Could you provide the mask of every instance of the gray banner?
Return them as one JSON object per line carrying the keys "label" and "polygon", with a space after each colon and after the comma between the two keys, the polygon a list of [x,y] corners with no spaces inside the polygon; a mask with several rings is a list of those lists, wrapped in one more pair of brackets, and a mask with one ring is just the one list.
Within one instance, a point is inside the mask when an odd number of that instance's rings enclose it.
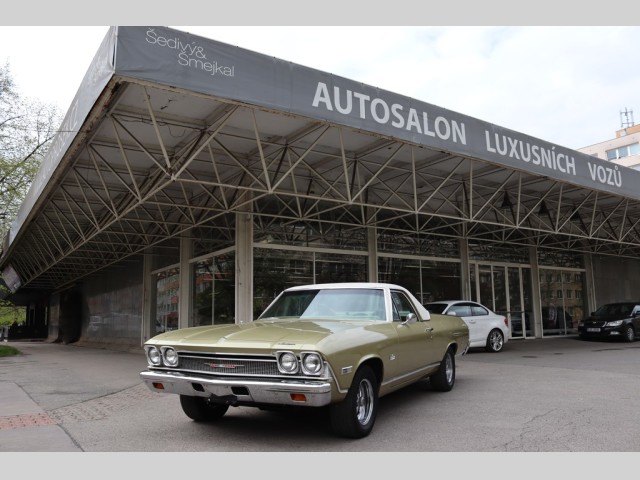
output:
{"label": "gray banner", "polygon": [[229,45],[165,27],[118,27],[118,44],[115,70],[117,74],[151,81],[324,120],[393,137],[426,146],[545,176],[584,187],[640,200],[640,173],[588,155],[433,105],[316,70]]}
{"label": "gray banner", "polygon": [[[112,27],[108,32],[93,60],[60,127],[59,132],[54,139],[41,165],[12,225],[9,234],[9,243],[13,242],[22,225],[26,222],[29,215],[33,213],[34,207],[38,200],[42,201],[41,196],[50,179],[73,141],[77,135],[89,112],[114,73],[113,56],[115,49],[115,38],[116,28]],[[64,76],[64,71],[55,73]]]}

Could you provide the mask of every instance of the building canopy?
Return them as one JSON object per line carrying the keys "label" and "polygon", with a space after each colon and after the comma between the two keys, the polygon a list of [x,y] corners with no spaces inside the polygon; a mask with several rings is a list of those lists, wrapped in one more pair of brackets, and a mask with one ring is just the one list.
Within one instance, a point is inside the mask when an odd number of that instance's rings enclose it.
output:
{"label": "building canopy", "polygon": [[233,236],[233,212],[250,211],[263,222],[308,222],[336,229],[357,225],[375,227],[380,231],[417,232],[441,237],[635,257],[640,253],[640,173],[548,142],[427,103],[327,73],[165,27],[111,27],[87,73],[4,244],[0,264],[8,288],[59,289],[101,269],[123,261],[171,239],[187,235]]}

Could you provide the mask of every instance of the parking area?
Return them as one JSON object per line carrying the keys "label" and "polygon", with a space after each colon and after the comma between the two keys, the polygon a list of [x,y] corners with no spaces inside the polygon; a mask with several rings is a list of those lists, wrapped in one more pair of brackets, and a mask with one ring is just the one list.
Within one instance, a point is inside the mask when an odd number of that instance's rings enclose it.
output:
{"label": "parking area", "polygon": [[244,407],[232,408],[218,424],[195,424],[182,413],[177,396],[153,393],[144,388],[138,375],[145,365],[144,355],[68,345],[33,342],[9,342],[23,352],[21,356],[0,358],[0,451],[171,452],[539,452],[640,452],[638,425],[640,406],[640,342],[629,343],[582,341],[572,337],[509,342],[501,353],[472,350],[457,362],[457,382],[452,392],[442,393],[411,386],[383,398],[372,435],[354,442],[332,436],[323,411],[270,412]]}

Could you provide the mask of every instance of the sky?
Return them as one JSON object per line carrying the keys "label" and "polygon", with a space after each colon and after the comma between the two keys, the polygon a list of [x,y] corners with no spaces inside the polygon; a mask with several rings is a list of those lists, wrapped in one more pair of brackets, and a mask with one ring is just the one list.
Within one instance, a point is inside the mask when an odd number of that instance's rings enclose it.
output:
{"label": "sky", "polygon": [[[640,26],[299,26],[170,26],[177,29],[345,77],[483,120],[563,146],[578,149],[613,138],[624,122],[635,120],[640,123],[640,64],[637,60],[637,47],[640,43]],[[8,64],[18,91],[27,98],[56,105],[66,112],[109,26],[38,26],[0,26],[0,64]]]}

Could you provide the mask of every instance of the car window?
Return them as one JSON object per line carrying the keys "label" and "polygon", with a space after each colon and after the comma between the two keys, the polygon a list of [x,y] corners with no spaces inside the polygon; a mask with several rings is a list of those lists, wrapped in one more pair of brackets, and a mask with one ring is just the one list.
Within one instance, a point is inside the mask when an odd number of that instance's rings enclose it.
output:
{"label": "car window", "polygon": [[353,288],[346,289],[324,289],[284,292],[259,318],[288,317],[297,317],[302,319],[313,318],[345,319],[354,320],[386,320],[384,294],[382,289]]}
{"label": "car window", "polygon": [[489,315],[489,313],[487,309],[479,305],[473,305],[472,307],[471,305],[472,315],[475,316],[480,316]]}
{"label": "car window", "polygon": [[401,322],[406,320],[406,316],[410,313],[417,314],[413,305],[407,296],[403,292],[397,291],[391,291],[391,295],[393,307],[393,322]]}
{"label": "car window", "polygon": [[424,305],[424,306],[429,312],[437,314],[442,314],[445,310],[448,304],[444,303],[429,303]]}
{"label": "car window", "polygon": [[471,306],[469,305],[454,305],[449,308],[449,309],[447,313],[449,314],[453,313],[457,316],[465,317],[470,316],[472,315],[471,310]]}

